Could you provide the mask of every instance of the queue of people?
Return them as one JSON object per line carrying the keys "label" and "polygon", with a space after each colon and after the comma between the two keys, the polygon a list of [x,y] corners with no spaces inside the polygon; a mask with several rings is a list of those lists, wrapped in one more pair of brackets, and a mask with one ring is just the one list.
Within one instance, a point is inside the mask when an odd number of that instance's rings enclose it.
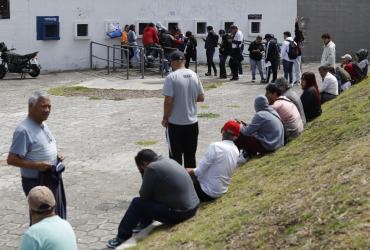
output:
{"label": "queue of people", "polygon": [[[289,32],[284,33],[286,40],[280,52],[284,62],[284,77],[277,79],[278,46],[272,35],[266,34],[267,47],[262,46],[262,37],[257,37],[256,41],[248,48],[253,61],[252,78],[260,67],[262,60],[269,60],[274,82],[267,85],[265,95],[258,95],[254,102],[255,115],[249,123],[237,120],[229,120],[221,127],[221,141],[211,143],[198,165],[196,160],[199,130],[197,116],[197,103],[205,100],[204,88],[197,74],[188,68],[190,59],[196,58],[196,41],[191,32],[187,32],[185,37],[181,37],[181,31],[176,28],[172,35],[158,22],[156,26],[152,23],[145,28],[145,45],[149,56],[157,56],[150,50],[153,46],[164,45],[163,41],[173,43],[165,56],[172,71],[165,79],[163,90],[163,117],[161,123],[165,130],[168,145],[169,157],[161,156],[149,149],[140,150],[134,159],[142,178],[142,182],[138,197],[132,200],[119,225],[116,236],[107,242],[108,247],[115,248],[130,238],[134,232],[138,232],[149,225],[155,220],[170,225],[180,223],[194,216],[201,202],[217,200],[226,193],[235,169],[250,158],[274,152],[301,135],[307,122],[310,122],[323,113],[320,105],[337,97],[343,85],[355,84],[365,76],[356,76],[358,69],[367,73],[368,63],[366,49],[358,52],[359,63],[353,64],[350,55],[343,55],[340,69],[334,70],[333,55],[335,47],[328,34],[323,35],[324,48],[322,64],[318,70],[323,81],[319,88],[314,72],[304,72],[299,80],[303,91],[300,97],[292,90],[294,58],[301,55],[297,46],[303,39],[294,40]],[[51,110],[51,101],[49,95],[42,92],[35,92],[28,100],[28,116],[15,130],[6,163],[20,168],[22,186],[29,204],[31,226],[22,238],[21,249],[44,249],[49,246],[56,250],[62,244],[70,249],[77,249],[75,235],[67,220],[66,202],[62,176],[64,155],[58,151],[56,141],[46,123]],[[214,49],[220,45],[220,77],[227,77],[225,67],[226,58],[230,57],[230,66],[232,70],[232,80],[237,80],[242,59],[242,51],[243,33],[235,26],[231,26],[230,34],[220,30],[221,44],[217,34],[209,26],[206,42],[209,76],[212,69],[217,73],[213,61]],[[131,32],[135,28],[129,26],[124,28],[127,37],[121,39],[129,44],[135,44],[137,37]],[[263,74],[260,73],[262,82],[267,82]],[[348,78],[342,79],[341,73]],[[263,59],[262,51],[267,55]],[[295,49],[294,56],[290,49]],[[178,49],[172,50],[175,45]]]}

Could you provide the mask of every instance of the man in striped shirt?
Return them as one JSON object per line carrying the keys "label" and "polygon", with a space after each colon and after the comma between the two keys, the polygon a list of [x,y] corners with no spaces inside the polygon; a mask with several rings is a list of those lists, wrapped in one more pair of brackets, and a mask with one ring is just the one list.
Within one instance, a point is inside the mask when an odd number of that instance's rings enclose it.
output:
{"label": "man in striped shirt", "polygon": [[27,196],[31,189],[36,186],[43,185],[49,187],[53,192],[57,202],[56,211],[61,218],[66,218],[66,204],[61,174],[53,171],[53,167],[59,162],[63,161],[64,157],[62,154],[58,154],[57,150],[56,141],[45,123],[51,111],[51,102],[49,97],[46,93],[36,92],[29,98],[28,105],[28,116],[16,129],[13,135],[13,140],[8,154],[7,163],[20,168],[22,179],[22,184],[23,190]]}

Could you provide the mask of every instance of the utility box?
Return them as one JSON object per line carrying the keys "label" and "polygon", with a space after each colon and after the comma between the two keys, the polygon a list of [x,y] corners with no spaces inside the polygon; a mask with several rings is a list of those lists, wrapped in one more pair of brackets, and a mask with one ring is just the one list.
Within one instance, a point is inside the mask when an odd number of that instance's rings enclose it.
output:
{"label": "utility box", "polygon": [[59,23],[59,16],[37,16],[37,21],[36,19],[37,27],[37,40],[60,40],[60,36],[59,31],[60,30]]}

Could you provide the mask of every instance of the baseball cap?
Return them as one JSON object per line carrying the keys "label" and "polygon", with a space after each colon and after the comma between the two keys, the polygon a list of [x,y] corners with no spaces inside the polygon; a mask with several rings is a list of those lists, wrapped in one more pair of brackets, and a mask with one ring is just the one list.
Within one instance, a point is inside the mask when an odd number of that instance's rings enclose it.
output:
{"label": "baseball cap", "polygon": [[170,61],[185,60],[185,56],[183,52],[179,51],[176,51],[172,53],[170,59],[172,60]]}
{"label": "baseball cap", "polygon": [[233,120],[230,120],[226,122],[223,127],[222,130],[235,136],[239,136],[240,132],[240,125],[237,121]]}
{"label": "baseball cap", "polygon": [[33,188],[32,188],[28,195],[28,202],[30,210],[37,212],[44,212],[52,210],[55,206],[56,202],[53,194],[49,188],[45,186],[37,186]]}
{"label": "baseball cap", "polygon": [[352,56],[350,54],[346,54],[340,58],[345,59],[352,60]]}

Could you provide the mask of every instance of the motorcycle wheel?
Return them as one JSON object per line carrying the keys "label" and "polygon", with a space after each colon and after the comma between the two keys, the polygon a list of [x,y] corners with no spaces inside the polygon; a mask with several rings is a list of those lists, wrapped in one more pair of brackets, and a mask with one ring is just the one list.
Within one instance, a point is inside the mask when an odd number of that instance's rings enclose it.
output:
{"label": "motorcycle wheel", "polygon": [[30,66],[31,72],[28,74],[32,77],[36,77],[39,76],[40,72],[40,68],[36,65],[32,65]]}
{"label": "motorcycle wheel", "polygon": [[2,65],[0,65],[0,79],[4,78],[4,77],[6,74],[6,68]]}

